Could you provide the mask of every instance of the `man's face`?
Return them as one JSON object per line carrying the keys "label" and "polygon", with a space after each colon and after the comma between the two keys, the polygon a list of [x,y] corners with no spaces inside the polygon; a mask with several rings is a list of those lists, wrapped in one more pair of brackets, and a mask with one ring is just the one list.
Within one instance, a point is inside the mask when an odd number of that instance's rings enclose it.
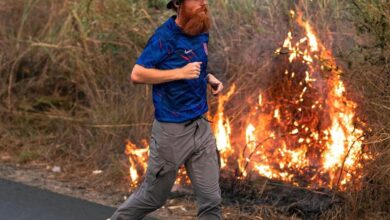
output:
{"label": "man's face", "polygon": [[202,33],[210,31],[209,30],[211,25],[209,13],[207,5],[207,0],[185,0],[181,8],[180,15],[183,20],[183,32],[191,36],[195,36]]}

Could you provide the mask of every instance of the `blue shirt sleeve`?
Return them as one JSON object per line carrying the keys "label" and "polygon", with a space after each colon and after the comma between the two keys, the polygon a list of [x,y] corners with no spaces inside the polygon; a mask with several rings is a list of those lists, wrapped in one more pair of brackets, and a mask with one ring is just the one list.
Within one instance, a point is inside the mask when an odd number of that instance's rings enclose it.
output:
{"label": "blue shirt sleeve", "polygon": [[149,39],[149,40],[139,58],[137,59],[136,64],[140,65],[146,68],[156,68],[158,65],[160,63],[167,57],[171,54],[173,50],[168,40],[164,39],[163,37],[156,33]]}

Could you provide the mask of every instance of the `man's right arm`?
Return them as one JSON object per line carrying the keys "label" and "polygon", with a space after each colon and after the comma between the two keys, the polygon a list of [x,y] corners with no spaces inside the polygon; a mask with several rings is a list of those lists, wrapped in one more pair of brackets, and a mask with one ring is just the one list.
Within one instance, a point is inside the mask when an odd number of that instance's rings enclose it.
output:
{"label": "man's right arm", "polygon": [[167,82],[185,79],[194,79],[199,78],[200,72],[201,62],[194,62],[188,64],[184,67],[170,70],[162,70],[150,68],[146,68],[140,65],[136,64],[133,69],[131,75],[131,81],[136,84],[159,84]]}

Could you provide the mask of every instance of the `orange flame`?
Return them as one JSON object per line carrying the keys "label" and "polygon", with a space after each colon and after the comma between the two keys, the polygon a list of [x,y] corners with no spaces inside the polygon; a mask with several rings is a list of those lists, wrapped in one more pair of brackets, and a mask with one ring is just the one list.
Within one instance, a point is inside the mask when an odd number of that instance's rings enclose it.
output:
{"label": "orange flame", "polygon": [[[245,135],[245,149],[236,148],[231,152],[243,152],[236,156],[238,160],[238,167],[243,177],[247,177],[249,171],[253,172],[253,167],[260,176],[288,181],[298,185],[313,186],[327,186],[331,187],[337,184],[345,185],[352,176],[356,176],[361,165],[363,141],[363,130],[355,126],[354,122],[357,118],[355,113],[357,105],[346,97],[346,89],[340,78],[338,70],[331,69],[327,80],[320,76],[317,72],[326,68],[334,68],[336,63],[331,54],[319,41],[309,23],[303,21],[302,14],[298,13],[297,23],[305,30],[307,35],[293,44],[292,32],[289,32],[283,44],[283,48],[288,50],[290,54],[288,59],[291,64],[301,62],[308,67],[304,74],[304,80],[298,83],[302,89],[294,103],[299,105],[293,110],[287,109],[285,105],[275,102],[271,95],[259,94],[258,106],[252,109],[249,115],[256,116],[248,120]],[[310,119],[309,117],[294,121],[292,115],[294,110],[299,114],[312,114],[316,111],[321,111],[324,115],[316,115],[330,119],[329,127],[324,126],[320,130],[313,125],[319,125],[320,118]],[[305,109],[304,103],[309,101],[310,93],[315,89],[319,89],[319,84],[325,84],[328,92],[325,97],[314,101],[310,106],[310,110]],[[231,143],[220,129],[216,129],[218,143]],[[287,69],[283,72],[292,81],[297,79],[299,73]],[[310,181],[306,183],[301,183],[300,179],[306,175]],[[232,155],[222,154],[225,164]],[[228,118],[218,117],[217,125]],[[224,130],[230,131],[233,129],[226,126]],[[284,135],[276,130],[285,130]],[[218,109],[219,116],[225,114]],[[229,98],[224,97],[223,105]],[[295,12],[291,11],[291,15],[295,17]],[[279,54],[282,48],[275,51]]]}

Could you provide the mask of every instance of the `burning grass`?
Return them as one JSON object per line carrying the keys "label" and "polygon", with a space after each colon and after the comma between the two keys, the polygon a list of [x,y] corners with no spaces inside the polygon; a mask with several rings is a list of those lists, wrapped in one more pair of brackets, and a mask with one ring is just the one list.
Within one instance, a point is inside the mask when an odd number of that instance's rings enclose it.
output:
{"label": "burning grass", "polygon": [[[236,193],[248,192],[250,184],[263,176],[301,186],[313,188],[326,187],[345,190],[342,194],[343,202],[322,215],[325,219],[365,217],[379,219],[389,213],[390,125],[390,89],[389,6],[387,2],[341,1],[317,1],[300,4],[303,18],[298,26],[291,17],[290,8],[295,8],[292,1],[250,1],[230,2],[216,0],[211,3],[214,26],[210,47],[210,70],[223,80],[230,90],[218,99],[210,98],[210,116],[213,120],[219,148],[223,154],[223,178],[240,180]],[[127,82],[130,70],[152,30],[171,14],[147,7],[142,2],[121,0],[109,1],[83,1],[59,0],[47,2],[37,0],[0,2],[0,46],[3,53],[0,57],[0,85],[1,137],[0,150],[19,156],[23,162],[38,159],[51,163],[60,163],[69,176],[85,174],[96,185],[107,187],[107,183],[136,186],[145,169],[143,165],[147,157],[147,143],[139,137],[148,137],[152,112],[149,87],[136,87]],[[256,213],[264,217],[275,218],[280,210],[265,205],[256,210],[240,207],[241,213],[244,217]],[[124,155],[124,139],[135,142]],[[88,176],[95,169],[105,170],[102,175]],[[160,6],[159,1],[152,1],[151,6]],[[32,157],[24,152],[40,152]],[[368,161],[365,155],[375,155]],[[183,177],[177,183],[189,181]],[[275,55],[275,49],[284,46]],[[130,156],[130,176],[128,157]],[[310,20],[310,29],[306,24]],[[291,29],[291,34],[285,39]]]}

